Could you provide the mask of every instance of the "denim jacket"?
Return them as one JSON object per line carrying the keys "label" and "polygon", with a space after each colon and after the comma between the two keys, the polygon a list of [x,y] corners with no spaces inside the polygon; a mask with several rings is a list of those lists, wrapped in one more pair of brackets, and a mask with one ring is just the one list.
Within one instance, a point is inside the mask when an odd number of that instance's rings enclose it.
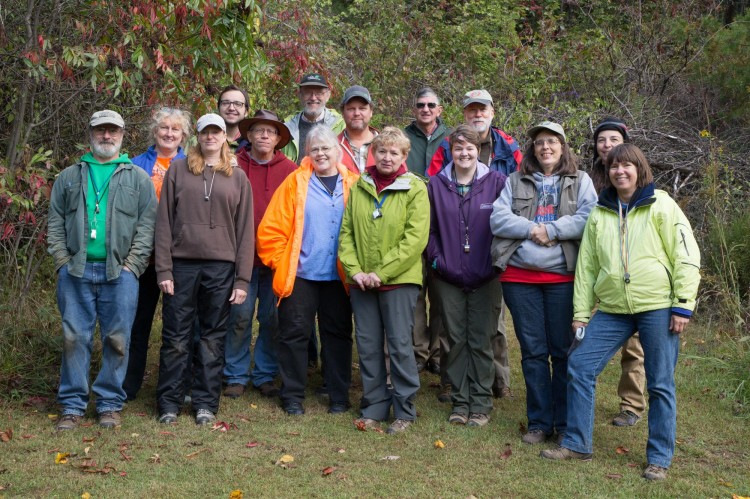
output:
{"label": "denim jacket", "polygon": [[[153,183],[145,172],[131,163],[119,164],[112,177],[109,186],[106,225],[106,245],[107,249],[106,270],[107,280],[117,279],[124,264],[138,276],[145,270],[153,248],[156,211],[157,203]],[[86,198],[88,186],[88,163],[80,162],[67,168],[60,173],[52,188],[48,221],[48,252],[53,256],[56,271],[67,263],[69,274],[79,278],[83,276],[87,257],[88,218],[86,206]]]}

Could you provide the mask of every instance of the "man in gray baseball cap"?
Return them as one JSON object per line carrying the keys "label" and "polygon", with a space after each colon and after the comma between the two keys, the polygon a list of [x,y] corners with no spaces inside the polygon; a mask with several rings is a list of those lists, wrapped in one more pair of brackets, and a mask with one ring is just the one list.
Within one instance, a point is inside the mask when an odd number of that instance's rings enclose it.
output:
{"label": "man in gray baseball cap", "polygon": [[[122,410],[126,395],[122,387],[128,364],[128,346],[138,298],[138,277],[146,267],[153,248],[156,199],[153,183],[144,170],[133,165],[127,155],[120,153],[125,123],[121,115],[111,109],[93,113],[89,121],[88,134],[91,151],[85,154],[78,163],[68,167],[60,173],[52,188],[48,222],[48,251],[53,257],[57,273],[57,298],[62,319],[63,339],[63,355],[57,401],[61,407],[61,414],[56,423],[57,430],[71,430],[77,428],[87,409],[90,391],[95,394],[99,425],[104,428],[120,427]],[[92,340],[98,320],[102,346],[101,367],[91,388],[89,382]]]}
{"label": "man in gray baseball cap", "polygon": [[356,85],[348,88],[345,92],[340,105],[340,109],[345,123],[345,129],[337,136],[343,152],[341,161],[350,170],[358,174],[362,173],[367,165],[375,164],[370,149],[370,144],[379,131],[368,125],[373,116],[374,106],[369,90],[362,86]]}

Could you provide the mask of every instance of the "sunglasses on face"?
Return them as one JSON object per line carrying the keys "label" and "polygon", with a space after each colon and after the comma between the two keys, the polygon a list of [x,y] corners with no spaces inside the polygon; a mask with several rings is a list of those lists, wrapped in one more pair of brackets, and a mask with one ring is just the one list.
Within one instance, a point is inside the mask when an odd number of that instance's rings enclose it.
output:
{"label": "sunglasses on face", "polygon": [[416,107],[419,109],[423,109],[424,107],[428,107],[429,109],[433,109],[437,107],[437,103],[433,102],[426,103],[422,102],[418,103],[416,103]]}

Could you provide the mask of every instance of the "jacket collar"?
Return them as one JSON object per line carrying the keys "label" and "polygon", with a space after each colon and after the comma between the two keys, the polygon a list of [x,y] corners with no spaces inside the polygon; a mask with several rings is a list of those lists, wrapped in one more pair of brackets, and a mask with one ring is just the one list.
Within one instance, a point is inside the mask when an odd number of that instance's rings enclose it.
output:
{"label": "jacket collar", "polygon": [[[653,182],[641,188],[635,190],[627,209],[628,212],[638,207],[649,205],[655,203],[655,188]],[[612,185],[602,191],[599,197],[598,205],[614,211],[618,211],[618,198],[616,190]]]}

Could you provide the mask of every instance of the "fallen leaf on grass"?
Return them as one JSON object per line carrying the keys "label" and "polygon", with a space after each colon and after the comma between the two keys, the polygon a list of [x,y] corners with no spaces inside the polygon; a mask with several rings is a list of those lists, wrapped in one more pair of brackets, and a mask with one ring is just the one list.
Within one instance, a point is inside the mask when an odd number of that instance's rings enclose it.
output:
{"label": "fallen leaf on grass", "polygon": [[88,446],[84,448],[84,454],[87,458],[89,453],[89,452],[91,448],[92,447]]}
{"label": "fallen leaf on grass", "polygon": [[445,447],[445,443],[438,439],[433,444],[436,449],[444,449]]}
{"label": "fallen leaf on grass", "polygon": [[257,404],[251,403],[250,406],[252,409],[257,409],[258,405],[257,407]]}
{"label": "fallen leaf on grass", "polygon": [[231,491],[229,497],[231,499],[241,499],[243,498],[243,494],[241,490],[240,489],[236,489],[236,490]]}
{"label": "fallen leaf on grass", "polygon": [[333,473],[337,468],[338,467],[332,466],[328,466],[322,470],[322,476],[327,476]]}
{"label": "fallen leaf on grass", "polygon": [[4,431],[0,431],[0,441],[5,442],[7,442],[11,440],[13,435],[13,430],[9,428],[9,429]]}
{"label": "fallen leaf on grass", "polygon": [[209,449],[203,448],[205,449],[201,449],[187,455],[186,456],[187,459],[191,459],[195,457],[199,454],[208,450]]}
{"label": "fallen leaf on grass", "polygon": [[682,445],[684,442],[684,440],[678,439],[676,439],[675,442],[677,445]]}
{"label": "fallen leaf on grass", "polygon": [[37,435],[29,434],[25,434],[21,436],[23,437],[21,438],[25,439],[29,439],[34,437]]}
{"label": "fallen leaf on grass", "polygon": [[95,460],[91,459],[86,459],[84,460],[83,460],[79,466],[79,467],[84,468],[96,468],[97,464]]}
{"label": "fallen leaf on grass", "polygon": [[150,457],[149,460],[152,463],[156,464],[161,463],[160,457],[159,454],[156,453]]}
{"label": "fallen leaf on grass", "polygon": [[58,415],[56,414],[49,414],[47,415],[48,419],[53,421],[58,419]]}
{"label": "fallen leaf on grass", "polygon": [[630,468],[634,468],[639,467],[639,465],[638,463],[630,462],[625,465]]}
{"label": "fallen leaf on grass", "polygon": [[244,416],[239,416],[238,419],[242,421],[247,423],[251,423],[250,419]]}
{"label": "fallen leaf on grass", "polygon": [[55,464],[65,464],[68,462],[68,458],[72,455],[69,453],[64,453],[58,452],[56,455],[55,460]]}
{"label": "fallen leaf on grass", "polygon": [[140,435],[137,433],[132,433],[131,436],[133,438],[138,438]]}
{"label": "fallen leaf on grass", "polygon": [[344,448],[339,448],[335,449],[336,452],[342,454],[346,452]]}
{"label": "fallen leaf on grass", "polygon": [[143,412],[136,413],[137,416],[142,417],[146,417],[147,415],[148,414],[144,412]]}
{"label": "fallen leaf on grass", "polygon": [[260,445],[257,441],[251,441],[253,442],[249,442],[244,446],[247,448],[252,448],[256,447]]}
{"label": "fallen leaf on grass", "polygon": [[125,471],[119,473],[120,478],[121,477],[127,477],[127,472],[123,472]]}
{"label": "fallen leaf on grass", "polygon": [[732,499],[750,499],[750,497],[742,496],[740,496],[736,494],[732,494]]}
{"label": "fallen leaf on grass", "polygon": [[383,429],[379,427],[376,427],[372,430],[383,435],[384,431]]}
{"label": "fallen leaf on grass", "polygon": [[527,430],[525,423],[521,422],[519,422],[519,427],[518,425],[519,431],[523,434],[524,434],[528,431]]}
{"label": "fallen leaf on grass", "polygon": [[732,483],[727,481],[719,480],[718,483],[720,485],[729,488],[730,488],[734,485]]}
{"label": "fallen leaf on grass", "polygon": [[501,455],[500,457],[504,460],[509,458],[512,454],[512,452],[510,444],[506,444],[506,447],[504,451]]}
{"label": "fallen leaf on grass", "polygon": [[168,431],[160,431],[159,434],[162,435],[174,437],[176,436],[175,433]]}
{"label": "fallen leaf on grass", "polygon": [[606,475],[606,478],[611,479],[621,479],[623,475],[618,473],[612,473]]}
{"label": "fallen leaf on grass", "polygon": [[616,449],[616,453],[622,455],[628,454],[630,452],[629,449],[623,446],[618,446]]}
{"label": "fallen leaf on grass", "polygon": [[85,492],[81,495],[81,499],[91,499],[91,494],[87,492]]}
{"label": "fallen leaf on grass", "polygon": [[133,458],[125,453],[124,450],[121,450],[119,451],[123,459],[124,460],[130,462],[128,461],[132,461]]}
{"label": "fallen leaf on grass", "polygon": [[286,454],[280,457],[275,463],[276,466],[279,466],[285,469],[287,469],[289,464],[293,462],[294,462],[294,458],[292,455]]}
{"label": "fallen leaf on grass", "polygon": [[236,425],[233,423],[228,423],[221,421],[219,421],[214,424],[211,430],[211,431],[215,431],[226,432],[230,429],[238,429]]}
{"label": "fallen leaf on grass", "polygon": [[0,491],[4,491],[10,488],[12,484],[11,483],[8,483],[0,485]]}
{"label": "fallen leaf on grass", "polygon": [[97,438],[98,437],[83,437],[82,440],[83,443],[90,443],[94,442]]}
{"label": "fallen leaf on grass", "polygon": [[400,459],[400,456],[390,455],[381,458],[381,460],[390,461],[394,461]]}
{"label": "fallen leaf on grass", "polygon": [[288,432],[287,435],[292,436],[300,436],[300,432],[294,431],[296,432]]}
{"label": "fallen leaf on grass", "polygon": [[367,427],[364,421],[360,420],[359,420],[355,422],[356,429],[360,431],[366,432],[367,431]]}

